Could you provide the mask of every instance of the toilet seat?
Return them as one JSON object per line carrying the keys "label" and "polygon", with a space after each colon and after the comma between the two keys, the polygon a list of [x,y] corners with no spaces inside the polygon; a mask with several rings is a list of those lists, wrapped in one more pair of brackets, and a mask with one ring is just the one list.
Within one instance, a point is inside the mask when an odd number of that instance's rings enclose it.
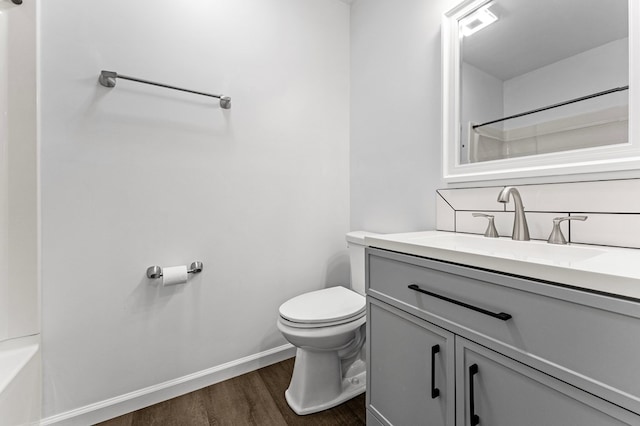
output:
{"label": "toilet seat", "polygon": [[362,317],[366,314],[365,298],[361,295],[344,287],[337,286],[303,294],[293,298],[282,304],[279,309],[281,320],[291,327],[304,328],[310,328],[329,327],[354,321]]}
{"label": "toilet seat", "polygon": [[324,322],[325,323],[308,323],[294,322],[286,319],[282,317],[279,319],[281,323],[285,325],[293,328],[306,329],[315,329],[331,327],[349,323],[354,322],[361,318],[365,317],[366,312],[361,312],[360,314],[347,318],[341,320]]}

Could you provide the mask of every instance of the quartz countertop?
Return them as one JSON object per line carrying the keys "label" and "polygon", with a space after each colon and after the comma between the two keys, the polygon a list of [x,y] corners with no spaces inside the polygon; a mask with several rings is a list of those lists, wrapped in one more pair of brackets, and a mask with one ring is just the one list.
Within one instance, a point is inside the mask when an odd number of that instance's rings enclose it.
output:
{"label": "quartz countertop", "polygon": [[514,241],[509,238],[489,238],[479,235],[434,231],[404,233],[365,236],[365,245],[372,247],[506,273],[553,282],[591,291],[640,300],[640,249],[631,249],[579,244],[557,245],[549,244],[545,241]]}

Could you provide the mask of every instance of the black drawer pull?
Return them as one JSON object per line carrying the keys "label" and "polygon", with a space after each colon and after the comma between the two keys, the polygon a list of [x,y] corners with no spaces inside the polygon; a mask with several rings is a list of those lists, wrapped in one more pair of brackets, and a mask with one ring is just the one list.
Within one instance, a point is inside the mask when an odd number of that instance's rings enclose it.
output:
{"label": "black drawer pull", "polygon": [[479,424],[480,420],[479,416],[475,414],[475,407],[474,384],[474,377],[478,372],[478,364],[473,364],[468,368],[469,392],[469,397],[470,419],[470,425],[475,426]]}
{"label": "black drawer pull", "polygon": [[418,292],[426,294],[440,299],[484,314],[501,320],[506,321],[512,318],[511,315],[503,312],[499,313],[496,313],[456,300],[434,293],[425,290],[420,288],[417,284],[410,284],[408,288]]}
{"label": "black drawer pull", "polygon": [[433,347],[432,345],[431,356],[431,395],[432,399],[439,397],[440,393],[439,389],[435,387],[435,356],[438,352],[439,354],[440,349],[439,345],[434,345]]}

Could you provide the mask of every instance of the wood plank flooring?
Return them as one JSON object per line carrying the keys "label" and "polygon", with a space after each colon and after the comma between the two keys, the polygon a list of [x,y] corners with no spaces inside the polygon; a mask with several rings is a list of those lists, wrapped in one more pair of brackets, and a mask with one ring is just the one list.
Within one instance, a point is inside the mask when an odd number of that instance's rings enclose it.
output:
{"label": "wood plank flooring", "polygon": [[363,394],[332,409],[305,416],[298,416],[290,409],[285,400],[284,393],[289,383],[293,369],[294,357],[281,362],[173,399],[100,423],[99,426],[241,426],[247,425],[274,426],[286,425],[301,426],[312,426],[366,425],[365,405],[365,395]]}

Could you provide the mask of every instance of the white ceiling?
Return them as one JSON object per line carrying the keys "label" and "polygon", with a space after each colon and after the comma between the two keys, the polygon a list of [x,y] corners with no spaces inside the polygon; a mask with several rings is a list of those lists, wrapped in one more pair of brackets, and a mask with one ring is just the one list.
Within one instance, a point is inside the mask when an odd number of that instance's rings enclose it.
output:
{"label": "white ceiling", "polygon": [[504,81],[543,66],[612,41],[628,37],[628,7],[627,0],[495,0],[490,9],[499,18],[497,22],[463,39],[463,60],[468,63]]}

